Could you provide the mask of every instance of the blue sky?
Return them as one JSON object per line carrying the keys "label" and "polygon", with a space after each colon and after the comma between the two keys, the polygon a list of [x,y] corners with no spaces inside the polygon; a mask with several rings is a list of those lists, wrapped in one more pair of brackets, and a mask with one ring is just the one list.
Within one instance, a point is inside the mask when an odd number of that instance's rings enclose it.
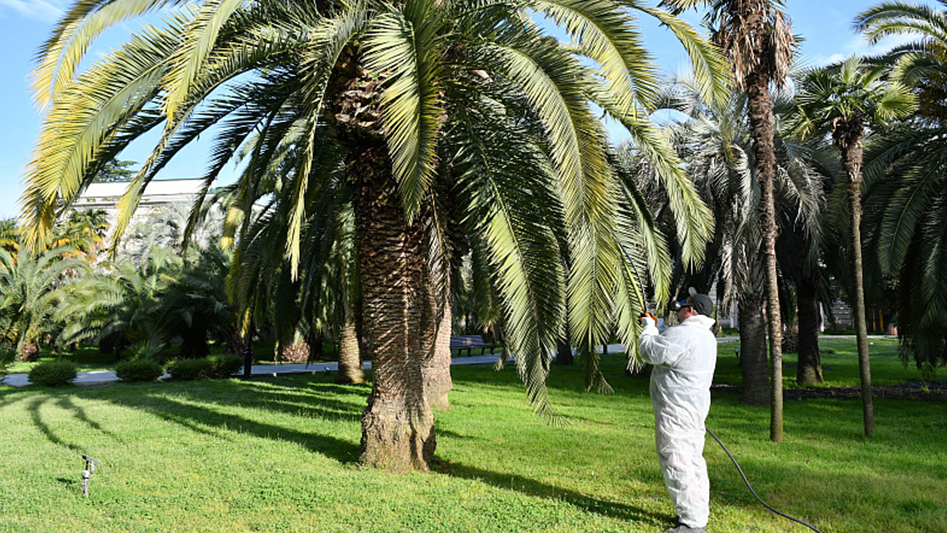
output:
{"label": "blue sky", "polygon": [[[21,181],[40,127],[40,112],[33,103],[29,89],[33,58],[38,47],[49,34],[62,10],[70,4],[70,0],[0,0],[0,71],[3,77],[0,86],[0,219],[18,215],[18,200],[22,193]],[[786,0],[786,9],[793,19],[793,32],[806,37],[801,49],[803,62],[808,65],[822,65],[858,53],[869,51],[862,38],[851,31],[851,21],[857,13],[876,3],[862,0]],[[670,74],[682,69],[686,64],[682,50],[669,33],[650,23],[642,25],[648,48],[655,53],[662,68]],[[198,146],[180,154],[158,177],[171,178],[197,177],[203,172],[205,159],[204,148]],[[143,160],[147,153],[141,149],[134,153],[123,153],[123,159]],[[127,28],[119,28],[107,36],[116,41],[129,33]],[[696,16],[687,17],[696,23]]]}

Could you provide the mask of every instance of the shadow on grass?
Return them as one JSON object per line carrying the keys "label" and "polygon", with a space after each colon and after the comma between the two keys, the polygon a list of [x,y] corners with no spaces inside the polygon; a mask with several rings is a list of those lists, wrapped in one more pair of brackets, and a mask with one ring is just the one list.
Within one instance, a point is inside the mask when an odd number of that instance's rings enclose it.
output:
{"label": "shadow on grass", "polygon": [[293,442],[312,452],[320,454],[343,463],[354,463],[358,456],[358,445],[332,436],[309,432],[226,413],[218,410],[220,405],[252,410],[264,410],[304,418],[318,418],[347,421],[360,421],[361,410],[354,404],[330,400],[328,395],[307,394],[304,387],[296,388],[270,384],[253,388],[254,383],[230,382],[222,384],[213,391],[191,390],[182,384],[171,394],[150,392],[143,395],[107,396],[107,401],[126,408],[143,411],[196,432],[218,438],[229,440],[232,433],[244,433],[261,438]]}
{"label": "shadow on grass", "polygon": [[73,479],[69,479],[62,477],[60,477],[55,480],[62,485],[67,489],[71,491],[75,490],[78,491],[80,487],[79,486],[79,481]]}
{"label": "shadow on grass", "polygon": [[41,396],[33,399],[29,404],[28,409],[32,421],[35,427],[51,442],[56,445],[64,447],[73,451],[82,451],[79,447],[73,444],[63,441],[51,428],[43,419],[41,412],[42,407],[49,399]]}
{"label": "shadow on grass", "polygon": [[[304,421],[310,418],[358,423],[363,410],[359,404],[332,399],[344,394],[367,395],[367,390],[351,389],[340,385],[308,382],[290,386],[262,381],[246,382],[220,382],[167,384],[159,387],[153,385],[129,386],[123,390],[87,389],[78,394],[82,398],[102,400],[117,406],[150,414],[198,433],[222,440],[232,440],[233,433],[244,433],[261,438],[293,442],[307,449],[343,463],[354,463],[358,457],[358,444],[335,437],[223,412],[230,407],[290,416]],[[34,397],[27,406],[33,425],[52,443],[74,451],[83,451],[80,447],[65,440],[43,417],[42,408],[51,402],[70,413],[79,422],[117,441],[123,442],[115,433],[89,417],[85,410],[71,399],[77,394],[74,389],[69,396],[59,396],[56,391]]]}
{"label": "shadow on grass", "polygon": [[123,443],[122,439],[112,432],[106,429],[98,422],[90,418],[82,407],[76,405],[71,397],[65,396],[53,397],[35,397],[29,404],[28,409],[34,426],[52,443],[74,451],[84,451],[80,446],[66,442],[58,436],[44,420],[42,414],[42,409],[45,404],[53,403],[65,411],[70,412],[77,421],[88,426],[94,430],[101,433],[118,442]]}
{"label": "shadow on grass", "polygon": [[528,496],[566,502],[582,511],[620,520],[633,522],[637,524],[665,525],[674,518],[671,514],[651,512],[635,506],[599,499],[593,496],[565,489],[536,480],[517,475],[486,470],[477,467],[436,459],[431,464],[433,471],[454,477],[486,483],[500,489],[514,490]]}

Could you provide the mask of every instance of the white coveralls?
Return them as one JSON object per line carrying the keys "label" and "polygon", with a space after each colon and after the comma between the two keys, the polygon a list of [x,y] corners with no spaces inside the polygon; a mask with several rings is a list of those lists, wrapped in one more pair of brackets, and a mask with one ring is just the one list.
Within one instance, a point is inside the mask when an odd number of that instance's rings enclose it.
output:
{"label": "white coveralls", "polygon": [[650,383],[650,393],[655,413],[656,447],[667,487],[681,523],[689,527],[706,527],[709,516],[709,497],[710,485],[705,461],[702,456],[705,439],[705,422],[710,406],[710,387],[716,362],[717,342],[711,330],[715,320],[702,314],[685,319],[679,326],[668,328],[661,334],[650,320],[639,338],[640,352],[644,360],[654,365]]}

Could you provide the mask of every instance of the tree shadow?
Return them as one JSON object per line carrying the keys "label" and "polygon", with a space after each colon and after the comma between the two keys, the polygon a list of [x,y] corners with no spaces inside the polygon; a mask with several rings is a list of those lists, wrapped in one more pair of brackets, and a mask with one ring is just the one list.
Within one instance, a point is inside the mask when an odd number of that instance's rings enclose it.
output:
{"label": "tree shadow", "polygon": [[[213,396],[182,394],[177,395],[159,394],[149,394],[132,396],[115,396],[106,398],[112,403],[127,408],[146,412],[195,432],[229,441],[232,432],[244,433],[266,439],[276,439],[295,443],[310,451],[344,463],[352,463],[357,460],[359,448],[357,444],[328,435],[304,431],[221,412],[212,408],[215,403],[252,409],[263,409],[295,416],[351,421],[360,420],[361,413],[356,406],[342,402],[330,402],[320,399],[321,405],[306,404],[298,401],[299,389],[289,389],[293,394],[267,389],[249,391],[230,391],[225,401],[215,402]],[[180,402],[177,398],[186,399]]]}
{"label": "tree shadow", "polygon": [[55,434],[47,423],[42,419],[41,409],[48,399],[41,396],[35,398],[29,403],[28,410],[34,426],[53,444],[64,447],[72,451],[81,452],[81,448],[75,445],[64,441]]}
{"label": "tree shadow", "polygon": [[242,393],[235,401],[228,400],[228,404],[245,407],[265,407],[283,414],[302,414],[330,420],[361,422],[363,406],[344,401],[338,401],[339,397],[352,396],[367,397],[369,389],[359,390],[352,385],[340,385],[329,383],[309,382],[296,387],[277,384],[268,380],[277,378],[267,378],[267,381],[242,382],[239,384],[250,389],[245,391],[255,396],[251,398]]}
{"label": "tree shadow", "polygon": [[436,428],[436,437],[447,437],[452,439],[461,440],[482,440],[475,436],[466,434],[462,434],[452,431],[440,428]]}
{"label": "tree shadow", "polygon": [[84,423],[93,429],[104,434],[118,442],[124,444],[124,441],[117,435],[107,429],[103,428],[101,424],[89,418],[84,409],[76,405],[73,401],[71,397],[60,397],[56,402],[62,409],[71,411],[76,419]]}
{"label": "tree shadow", "polygon": [[[294,442],[307,449],[343,463],[353,463],[358,459],[359,444],[327,435],[304,431],[219,411],[216,406],[232,406],[254,410],[262,409],[277,414],[284,414],[302,418],[316,418],[346,422],[359,422],[361,418],[361,407],[351,402],[332,400],[341,392],[356,394],[360,391],[344,391],[346,386],[332,384],[325,388],[320,383],[306,383],[296,387],[264,383],[263,388],[246,382],[232,382],[213,389],[188,390],[186,385],[163,387],[161,391],[142,387],[139,394],[101,394],[94,390],[92,395],[114,405],[151,414],[160,419],[213,438],[230,441],[234,432],[240,432],[262,438]],[[71,413],[76,420],[121,443],[121,438],[88,415],[70,396],[39,395],[29,401],[27,408],[33,424],[49,442],[76,452],[84,451],[80,446],[66,441],[45,421],[42,412],[44,406],[51,402]]]}
{"label": "tree shadow", "polygon": [[453,477],[486,483],[500,489],[514,490],[528,496],[565,502],[585,512],[625,521],[658,526],[666,525],[675,517],[670,514],[653,512],[634,506],[602,499],[552,485],[536,480],[513,474],[489,471],[473,466],[456,463],[436,458],[431,464],[432,471]]}

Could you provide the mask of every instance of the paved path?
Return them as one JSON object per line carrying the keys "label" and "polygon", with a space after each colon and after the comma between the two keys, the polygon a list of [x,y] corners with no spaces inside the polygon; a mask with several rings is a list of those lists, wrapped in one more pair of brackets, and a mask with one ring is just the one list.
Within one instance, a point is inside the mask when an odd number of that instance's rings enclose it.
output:
{"label": "paved path", "polygon": [[[251,375],[259,377],[275,377],[281,375],[304,374],[313,374],[331,372],[338,372],[338,362],[306,363],[295,364],[251,365]],[[72,384],[81,385],[103,385],[119,381],[114,371],[108,370],[79,372]],[[452,358],[452,365],[468,365],[495,364],[499,356],[495,353],[475,356],[462,356]],[[23,387],[31,385],[26,374],[10,374],[0,383],[14,387]],[[608,353],[624,352],[624,347],[620,344],[613,344],[608,346]],[[719,337],[718,342],[738,341],[738,337]],[[371,362],[367,361],[363,365],[366,370],[371,370]],[[166,374],[158,379],[168,379],[170,375]],[[242,368],[236,375],[243,376]]]}

